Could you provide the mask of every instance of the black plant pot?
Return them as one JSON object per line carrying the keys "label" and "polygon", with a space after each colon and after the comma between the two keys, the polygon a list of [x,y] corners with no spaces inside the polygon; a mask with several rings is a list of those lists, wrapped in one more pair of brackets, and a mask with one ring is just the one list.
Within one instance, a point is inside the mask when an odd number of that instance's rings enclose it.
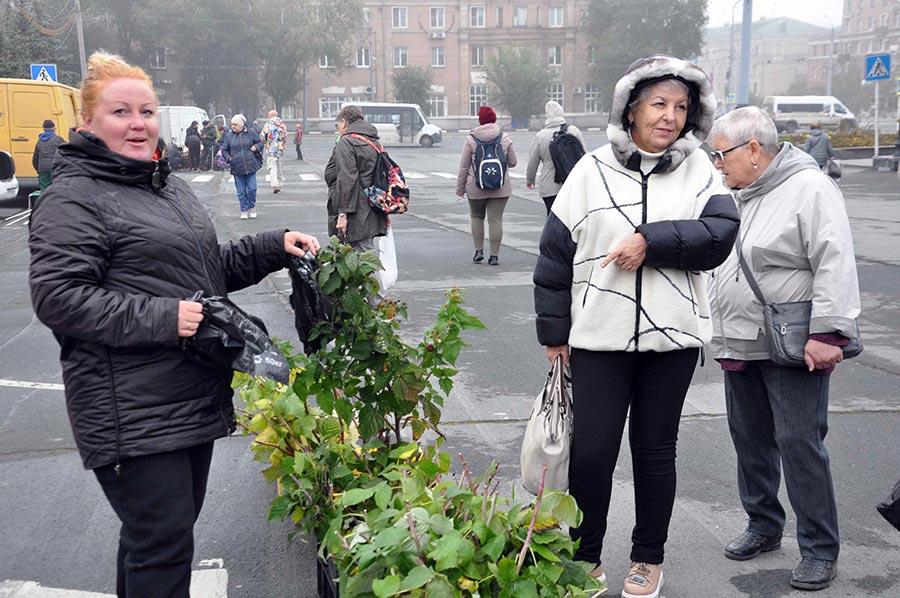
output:
{"label": "black plant pot", "polygon": [[317,556],[317,585],[319,598],[339,598],[338,571],[334,562],[330,559],[323,559]]}

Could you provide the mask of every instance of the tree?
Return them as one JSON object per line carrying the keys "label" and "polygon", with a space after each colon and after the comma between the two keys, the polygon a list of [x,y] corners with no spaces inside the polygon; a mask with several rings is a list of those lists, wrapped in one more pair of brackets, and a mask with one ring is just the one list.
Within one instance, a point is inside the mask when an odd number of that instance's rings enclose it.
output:
{"label": "tree", "polygon": [[707,0],[590,0],[587,31],[596,51],[596,64],[593,74],[593,80],[599,87],[605,104],[610,106],[615,84],[635,60],[653,54],[666,54],[685,59],[692,58],[700,53],[703,43],[703,31],[707,21],[706,10]]}
{"label": "tree", "polygon": [[[33,23],[40,23],[45,29],[58,27],[64,23],[51,23],[43,4],[34,2],[18,2],[15,6],[9,3],[5,9],[0,12],[0,77],[22,78],[26,79],[30,78],[30,63],[56,63],[60,56],[57,50],[63,40],[57,36],[52,36],[42,32]],[[26,18],[26,14],[32,19]]]}
{"label": "tree", "polygon": [[402,69],[395,69],[393,76],[393,84],[395,100],[399,102],[419,104],[421,106],[428,106],[429,95],[432,83],[432,74],[429,68],[421,67],[409,67]]}
{"label": "tree", "polygon": [[546,102],[546,89],[554,78],[543,56],[534,48],[512,46],[499,48],[496,54],[489,57],[486,65],[487,77],[496,89],[496,98],[493,103],[508,113],[515,120],[526,123],[532,116],[541,112]]}

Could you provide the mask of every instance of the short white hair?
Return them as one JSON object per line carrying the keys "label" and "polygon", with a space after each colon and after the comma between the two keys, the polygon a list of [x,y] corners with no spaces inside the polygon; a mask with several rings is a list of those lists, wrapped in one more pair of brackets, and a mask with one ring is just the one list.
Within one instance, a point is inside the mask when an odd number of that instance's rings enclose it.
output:
{"label": "short white hair", "polygon": [[724,137],[734,144],[741,143],[756,139],[763,148],[763,152],[774,157],[778,152],[778,136],[777,129],[773,121],[763,110],[754,106],[749,106],[736,109],[718,118],[714,123],[707,138],[711,144],[718,137]]}

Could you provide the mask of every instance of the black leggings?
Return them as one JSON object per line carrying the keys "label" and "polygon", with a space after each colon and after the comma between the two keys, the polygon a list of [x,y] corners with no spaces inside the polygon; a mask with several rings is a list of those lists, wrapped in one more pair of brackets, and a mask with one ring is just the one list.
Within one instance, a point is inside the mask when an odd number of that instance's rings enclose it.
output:
{"label": "black leggings", "polygon": [[597,352],[573,349],[571,353],[574,409],[574,434],[570,465],[570,490],[584,514],[582,526],[571,530],[572,538],[582,540],[575,556],[580,560],[599,564],[606,530],[613,478],[626,417],[630,406],[629,439],[632,454],[636,520],[632,535],[631,561],[662,564],[676,488],[675,453],[682,406],[696,365],[699,349],[688,349],[666,352]]}

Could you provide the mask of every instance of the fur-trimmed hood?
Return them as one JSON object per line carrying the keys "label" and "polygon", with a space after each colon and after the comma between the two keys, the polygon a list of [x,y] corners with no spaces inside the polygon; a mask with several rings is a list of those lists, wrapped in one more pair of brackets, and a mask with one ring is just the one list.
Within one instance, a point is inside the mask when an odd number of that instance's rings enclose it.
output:
{"label": "fur-trimmed hood", "polygon": [[685,125],[678,139],[669,148],[662,160],[669,159],[669,164],[661,171],[668,172],[675,170],[691,152],[697,149],[706,138],[713,124],[716,105],[711,83],[704,71],[692,63],[665,55],[654,55],[639,60],[632,64],[626,73],[616,84],[607,129],[607,135],[617,160],[631,170],[640,170],[638,147],[632,139],[627,124],[628,104],[636,88],[652,80],[674,78],[688,85],[691,90],[691,104]]}

